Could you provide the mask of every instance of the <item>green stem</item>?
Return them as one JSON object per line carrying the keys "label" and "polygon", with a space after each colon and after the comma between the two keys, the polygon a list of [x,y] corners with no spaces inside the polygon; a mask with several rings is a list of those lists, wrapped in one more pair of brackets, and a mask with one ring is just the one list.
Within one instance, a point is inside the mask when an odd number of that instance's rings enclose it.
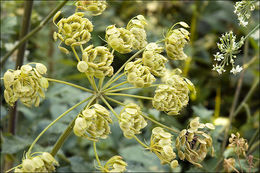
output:
{"label": "green stem", "polygon": [[[138,89],[138,88],[133,86],[133,87],[120,88],[118,89],[113,90],[109,90],[110,93],[115,92],[127,90],[134,89]],[[154,84],[148,87],[146,87],[144,88],[156,87],[160,85],[161,84]],[[110,89],[110,88],[109,87],[109,89]]]}
{"label": "green stem", "polygon": [[135,140],[145,148],[148,149],[150,147],[145,144],[139,139],[134,135],[133,138],[134,136]]}
{"label": "green stem", "polygon": [[126,74],[124,73],[123,73],[116,78],[110,82],[105,85],[103,89],[103,90],[107,90],[105,89],[107,88],[112,84]]}
{"label": "green stem", "polygon": [[43,26],[47,24],[50,19],[58,12],[56,11],[58,11],[70,0],[65,0],[60,4],[55,8],[55,9],[51,11],[47,17],[34,29],[20,40],[18,44],[10,51],[7,53],[1,58],[0,67],[2,67],[7,59],[12,55],[17,48],[18,48],[26,41],[36,33],[43,28]]}
{"label": "green stem", "polygon": [[249,143],[248,144],[250,148],[251,146],[256,138],[257,138],[258,135],[260,130],[260,127],[258,127],[254,134],[250,139]]}
{"label": "green stem", "polygon": [[257,26],[246,35],[244,39],[246,39],[257,30],[260,26],[260,24],[257,25]]}
{"label": "green stem", "polygon": [[120,117],[118,115],[110,105],[105,99],[103,96],[100,96],[100,97],[103,101],[108,107],[111,111],[117,118],[119,121],[120,119]]}
{"label": "green stem", "polygon": [[160,126],[171,131],[175,133],[179,133],[179,130],[176,130],[169,127],[163,124],[162,124],[159,122],[151,118],[150,117],[143,114],[142,115],[143,117],[147,119]]}
{"label": "green stem", "polygon": [[110,79],[105,85],[103,88],[103,89],[107,87],[107,85],[109,85],[112,80],[122,71],[120,70],[124,70],[123,69],[127,63],[131,61],[132,60],[143,51],[144,51],[145,48],[142,49],[137,52],[126,61],[120,68]]}
{"label": "green stem", "polygon": [[260,140],[259,140],[251,146],[249,150],[248,154],[252,154],[257,148],[257,146],[258,148],[260,144]]}
{"label": "green stem", "polygon": [[70,108],[62,114],[47,126],[36,138],[33,142],[28,150],[29,151],[25,154],[28,156],[30,156],[31,151],[34,146],[36,143],[45,132],[53,125],[59,120],[74,109],[90,99],[92,97],[87,97],[89,98],[85,99],[82,101],[78,103],[72,107]]}
{"label": "green stem", "polygon": [[101,89],[103,84],[104,78],[105,77],[103,77],[99,79],[98,88],[100,91]]}
{"label": "green stem", "polygon": [[75,56],[78,62],[80,61],[80,59],[74,47],[72,45],[71,48],[72,49]]}
{"label": "green stem", "polygon": [[105,89],[104,92],[108,92],[110,90],[114,88],[116,88],[123,85],[128,83],[128,81],[125,81],[123,82],[111,87],[112,88]]}
{"label": "green stem", "polygon": [[92,80],[90,76],[86,74],[86,76],[90,84],[95,91],[95,88]]}
{"label": "green stem", "polygon": [[132,97],[136,98],[145,99],[152,100],[153,98],[152,97],[148,97],[136,95],[127,94],[123,93],[105,93],[105,95],[109,95],[120,96]]}
{"label": "green stem", "polygon": [[105,99],[109,100],[122,106],[125,106],[125,104],[123,104],[123,103],[116,100],[107,96],[105,96]]}
{"label": "green stem", "polygon": [[95,80],[93,76],[91,76],[91,79],[94,86],[94,90],[97,91],[98,91],[98,90]]}
{"label": "green stem", "polygon": [[87,92],[93,93],[93,91],[84,87],[71,83],[65,81],[49,78],[46,79],[49,81],[65,84],[76,88],[83,90]]}
{"label": "green stem", "polygon": [[102,166],[98,156],[96,146],[96,142],[93,142],[93,145],[95,156],[99,166],[100,166],[101,169],[102,167]]}

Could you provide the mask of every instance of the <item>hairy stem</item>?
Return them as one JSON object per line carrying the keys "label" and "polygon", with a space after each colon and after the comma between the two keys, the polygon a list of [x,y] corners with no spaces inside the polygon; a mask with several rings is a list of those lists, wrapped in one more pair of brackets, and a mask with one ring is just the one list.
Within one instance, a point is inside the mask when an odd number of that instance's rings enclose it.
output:
{"label": "hairy stem", "polygon": [[57,118],[46,127],[36,138],[33,142],[28,150],[29,151],[25,154],[28,156],[30,156],[31,151],[34,146],[36,143],[45,132],[53,125],[59,120],[74,109],[90,99],[92,97],[89,97],[87,98],[73,106],[66,111]]}
{"label": "hairy stem", "polygon": [[7,53],[1,58],[0,67],[2,67],[6,61],[14,52],[17,48],[18,48],[26,41],[31,37],[45,26],[48,22],[57,12],[58,11],[66,4],[68,0],[64,0],[61,4],[58,5],[55,9],[51,11],[47,17],[34,29],[20,40],[19,42],[12,50]]}
{"label": "hairy stem", "polygon": [[162,124],[159,122],[151,118],[150,117],[143,114],[142,115],[143,117],[147,119],[160,126],[163,128],[167,129],[175,133],[179,133],[179,130],[173,129],[163,124]]}
{"label": "hairy stem", "polygon": [[68,82],[60,80],[49,78],[46,79],[49,81],[59,83],[65,84],[71,86],[82,90],[88,92],[93,93],[93,91],[84,87],[78,85]]}
{"label": "hairy stem", "polygon": [[105,93],[105,95],[109,95],[120,96],[132,97],[137,98],[150,100],[154,99],[152,97],[148,97],[144,96],[135,95],[120,93]]}

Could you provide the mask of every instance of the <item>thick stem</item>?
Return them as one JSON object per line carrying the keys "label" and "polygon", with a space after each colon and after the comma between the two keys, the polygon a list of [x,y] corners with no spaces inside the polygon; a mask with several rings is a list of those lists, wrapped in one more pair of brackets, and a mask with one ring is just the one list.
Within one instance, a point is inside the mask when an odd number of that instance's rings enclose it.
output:
{"label": "thick stem", "polygon": [[[0,67],[2,67],[6,61],[14,52],[17,48],[18,48],[26,41],[36,33],[43,28],[43,26],[47,24],[48,22],[57,12],[58,11],[66,4],[68,0],[64,0],[64,1],[53,10],[52,10],[46,18],[34,29],[20,40],[18,44],[10,51],[7,53],[1,58]],[[29,0],[28,2],[30,2]]]}
{"label": "thick stem", "polygon": [[49,81],[59,83],[68,85],[82,90],[88,92],[93,93],[93,91],[84,87],[71,83],[65,81],[49,78],[46,79]]}
{"label": "thick stem", "polygon": [[78,103],[72,107],[70,108],[62,114],[47,126],[36,138],[33,142],[28,150],[29,151],[25,154],[28,156],[30,156],[31,151],[34,146],[36,143],[45,132],[53,125],[59,120],[74,109],[90,99],[92,97],[87,97],[89,98],[85,99],[82,101]]}
{"label": "thick stem", "polygon": [[[72,120],[65,131],[64,131],[55,144],[51,152],[51,153],[54,157],[62,146],[65,141],[70,134],[73,129],[77,115],[73,120],[73,122]],[[92,103],[94,101],[95,97],[92,96],[92,98],[88,103],[86,107],[89,107]],[[91,98],[90,96],[89,98]]]}
{"label": "thick stem", "polygon": [[144,96],[135,95],[120,93],[105,93],[105,95],[109,95],[120,96],[132,97],[137,98],[150,100],[154,99],[152,97],[148,97]]}

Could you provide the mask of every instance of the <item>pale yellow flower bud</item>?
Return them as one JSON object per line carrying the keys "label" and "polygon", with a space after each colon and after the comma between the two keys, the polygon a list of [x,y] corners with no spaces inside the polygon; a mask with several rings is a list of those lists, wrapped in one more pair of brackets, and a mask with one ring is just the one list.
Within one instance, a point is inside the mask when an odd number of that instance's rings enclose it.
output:
{"label": "pale yellow flower bud", "polygon": [[114,156],[110,158],[106,163],[103,169],[102,167],[101,170],[103,172],[118,172],[122,173],[120,172],[125,172],[126,170],[127,163],[123,161],[122,157],[120,156]]}
{"label": "pale yellow flower bud", "polygon": [[81,72],[86,72],[88,68],[88,64],[84,61],[79,61],[77,65],[77,69]]}
{"label": "pale yellow flower bud", "polygon": [[107,5],[106,1],[104,0],[77,0],[77,2],[75,4],[78,9],[83,10],[89,12],[90,12],[91,15],[96,16],[102,14],[102,12],[106,9]]}
{"label": "pale yellow flower bud", "polygon": [[36,70],[41,74],[46,74],[47,70],[46,66],[40,63],[36,63]]}

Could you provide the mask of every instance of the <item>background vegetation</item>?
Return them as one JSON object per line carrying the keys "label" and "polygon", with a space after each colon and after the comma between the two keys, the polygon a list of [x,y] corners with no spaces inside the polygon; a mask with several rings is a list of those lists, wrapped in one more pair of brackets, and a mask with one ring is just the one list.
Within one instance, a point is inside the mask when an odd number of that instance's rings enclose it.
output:
{"label": "background vegetation", "polygon": [[[229,1],[108,1],[109,6],[102,15],[90,18],[94,25],[94,30],[92,34],[92,42],[95,46],[106,44],[100,37],[104,39],[105,29],[108,25],[115,24],[119,26],[125,26],[132,17],[141,14],[145,16],[149,24],[147,28],[148,40],[150,42],[163,38],[163,33],[176,22],[184,21],[191,26],[191,43],[187,46],[185,51],[191,58],[189,62],[171,61],[171,67],[183,69],[184,74],[195,84],[197,91],[197,96],[192,97],[187,107],[177,116],[169,116],[152,108],[151,102],[139,102],[150,116],[171,127],[182,129],[186,128],[190,119],[196,115],[200,117],[203,122],[213,122],[220,117],[224,118],[212,134],[216,153],[215,157],[208,156],[203,163],[204,169],[199,169],[187,162],[180,161],[180,167],[174,171],[195,172],[209,172],[214,170],[220,159],[219,155],[226,125],[234,97],[240,74],[234,76],[227,72],[220,76],[212,70],[213,56],[217,51],[216,43],[222,33],[232,30],[239,38],[247,33],[259,23],[259,10],[254,11],[247,27],[243,28],[238,25],[237,17],[234,13],[234,2]],[[70,107],[89,95],[77,89],[59,84],[51,84],[46,93],[46,98],[39,107],[30,109],[18,102],[18,121],[16,129],[17,133],[13,135],[7,132],[9,109],[3,98],[4,87],[1,79],[1,165],[4,170],[4,162],[13,162],[15,166],[20,163],[25,150],[29,147],[34,138],[54,119]],[[24,65],[28,62],[40,62],[46,65],[48,69],[48,76],[78,84],[83,86],[90,87],[85,76],[79,73],[76,68],[76,62],[72,54],[66,55],[58,50],[57,45],[52,38],[52,33],[56,28],[50,21],[45,27],[29,39],[25,56]],[[101,160],[108,160],[112,155],[121,154],[128,164],[128,171],[171,171],[168,165],[162,166],[154,154],[144,150],[136,141],[124,138],[119,126],[115,123],[112,127],[112,133],[107,140],[101,140],[97,144],[98,152]],[[72,133],[56,157],[59,161],[61,166],[57,168],[57,172],[81,172],[94,170],[95,159],[93,149],[90,141],[79,138]],[[23,1],[1,1],[1,57],[11,49],[18,40],[22,21],[23,9]],[[230,133],[238,132],[250,142],[255,132],[259,132],[259,114],[260,110],[259,85],[254,93],[231,123]],[[247,94],[255,80],[259,78],[259,31],[254,38],[250,37],[248,43],[248,56],[243,59],[244,50],[241,51],[236,60],[236,64],[248,63],[252,58],[257,56],[244,73],[238,104],[239,105]],[[37,144],[34,150],[50,151],[52,146],[71,120],[78,114],[82,107],[78,107],[47,131]],[[35,28],[51,10],[59,3],[55,1],[34,1],[31,19],[31,29]],[[14,69],[17,55],[16,50],[1,69],[1,77],[7,69]],[[113,66],[116,71],[126,61],[130,54],[121,56],[117,52]],[[153,88],[131,90],[131,94],[148,95],[153,95]],[[148,141],[154,124],[149,123],[148,127],[143,131],[142,138]],[[259,144],[252,152],[254,159],[255,167],[259,167]],[[66,17],[73,12],[72,2],[69,2],[62,10]],[[115,109],[118,113],[123,107],[114,104]],[[260,143],[258,135],[251,144]],[[247,170],[246,160],[242,160],[243,168]],[[228,147],[225,151],[225,156],[230,155]]]}

